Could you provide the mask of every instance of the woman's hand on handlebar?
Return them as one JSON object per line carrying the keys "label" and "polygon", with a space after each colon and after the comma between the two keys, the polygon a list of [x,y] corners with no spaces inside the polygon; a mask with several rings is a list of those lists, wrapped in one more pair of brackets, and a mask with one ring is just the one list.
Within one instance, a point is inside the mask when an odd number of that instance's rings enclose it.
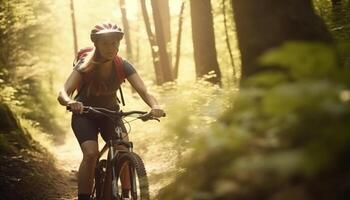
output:
{"label": "woman's hand on handlebar", "polygon": [[157,118],[164,117],[165,115],[165,113],[163,109],[161,109],[158,105],[154,105],[156,106],[153,106],[150,112],[151,113],[153,117]]}
{"label": "woman's hand on handlebar", "polygon": [[83,112],[84,107],[82,103],[77,101],[72,100],[67,103],[67,108],[72,112],[76,114],[82,114]]}

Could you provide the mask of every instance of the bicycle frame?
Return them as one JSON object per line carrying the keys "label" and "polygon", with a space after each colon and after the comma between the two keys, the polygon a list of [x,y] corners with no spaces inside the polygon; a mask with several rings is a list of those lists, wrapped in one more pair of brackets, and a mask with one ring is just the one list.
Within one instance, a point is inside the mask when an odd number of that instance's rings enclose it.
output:
{"label": "bicycle frame", "polygon": [[[97,162],[98,163],[100,159],[106,152],[108,149],[107,160],[107,169],[109,166],[111,171],[112,187],[112,199],[119,199],[118,192],[117,194],[118,188],[118,186],[116,176],[116,168],[115,170],[116,163],[120,154],[124,152],[133,152],[133,144],[134,143],[130,142],[123,141],[122,133],[122,129],[118,126],[116,126],[115,131],[117,135],[117,139],[112,140],[112,139],[106,142],[104,146],[99,153],[98,157]],[[121,145],[122,145],[128,148],[128,151],[123,149],[119,150],[116,148]],[[102,186],[103,190],[102,191],[102,197],[104,197],[104,193],[103,193],[105,185],[104,183]],[[109,174],[106,173],[104,177],[103,177],[105,181],[106,179]],[[133,187],[130,189],[134,190],[137,188]],[[95,184],[94,190],[96,189],[96,185]],[[113,119],[113,123],[115,124],[114,121]],[[130,171],[130,173],[134,173],[132,172]]]}

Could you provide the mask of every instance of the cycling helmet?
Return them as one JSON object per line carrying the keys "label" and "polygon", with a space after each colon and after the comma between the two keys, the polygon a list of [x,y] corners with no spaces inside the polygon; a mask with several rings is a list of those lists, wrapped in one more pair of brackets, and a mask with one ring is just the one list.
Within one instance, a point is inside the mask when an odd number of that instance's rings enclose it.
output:
{"label": "cycling helmet", "polygon": [[95,25],[91,31],[90,36],[92,42],[95,42],[97,37],[107,34],[111,34],[116,36],[120,41],[123,37],[124,33],[123,31],[118,25],[110,23],[101,23],[103,24],[99,24]]}

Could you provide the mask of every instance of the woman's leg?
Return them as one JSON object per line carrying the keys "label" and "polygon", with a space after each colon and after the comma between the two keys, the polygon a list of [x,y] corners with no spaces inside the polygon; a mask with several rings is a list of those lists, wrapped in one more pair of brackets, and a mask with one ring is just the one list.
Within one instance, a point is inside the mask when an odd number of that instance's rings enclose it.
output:
{"label": "woman's leg", "polygon": [[88,199],[92,191],[94,173],[94,169],[96,164],[96,162],[98,155],[98,148],[97,137],[98,129],[94,120],[91,119],[84,115],[72,114],[72,128],[80,145],[81,149],[83,153],[83,159],[81,163],[79,168],[78,179],[78,200],[83,200]]}
{"label": "woman's leg", "polygon": [[81,149],[83,153],[83,158],[79,168],[78,179],[78,195],[79,199],[77,200],[85,200],[87,195],[89,197],[92,192],[94,177],[95,167],[98,156],[98,144],[96,141],[92,140],[87,140],[81,144]]}

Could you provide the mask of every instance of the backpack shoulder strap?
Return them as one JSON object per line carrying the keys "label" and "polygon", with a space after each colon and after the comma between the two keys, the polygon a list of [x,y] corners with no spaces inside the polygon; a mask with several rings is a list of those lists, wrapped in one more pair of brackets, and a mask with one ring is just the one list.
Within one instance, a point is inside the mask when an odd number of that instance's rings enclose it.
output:
{"label": "backpack shoulder strap", "polygon": [[116,75],[116,76],[120,85],[121,84],[124,82],[125,82],[126,77],[124,69],[124,65],[122,57],[121,57],[117,55],[115,58],[114,63],[115,61]]}
{"label": "backpack shoulder strap", "polygon": [[123,106],[125,106],[125,103],[121,86],[122,83],[125,82],[126,77],[124,69],[124,63],[122,57],[121,57],[117,55],[114,60],[115,64],[115,69],[116,67],[115,73],[116,71],[116,77],[118,81],[119,85],[119,90],[122,103]]}

